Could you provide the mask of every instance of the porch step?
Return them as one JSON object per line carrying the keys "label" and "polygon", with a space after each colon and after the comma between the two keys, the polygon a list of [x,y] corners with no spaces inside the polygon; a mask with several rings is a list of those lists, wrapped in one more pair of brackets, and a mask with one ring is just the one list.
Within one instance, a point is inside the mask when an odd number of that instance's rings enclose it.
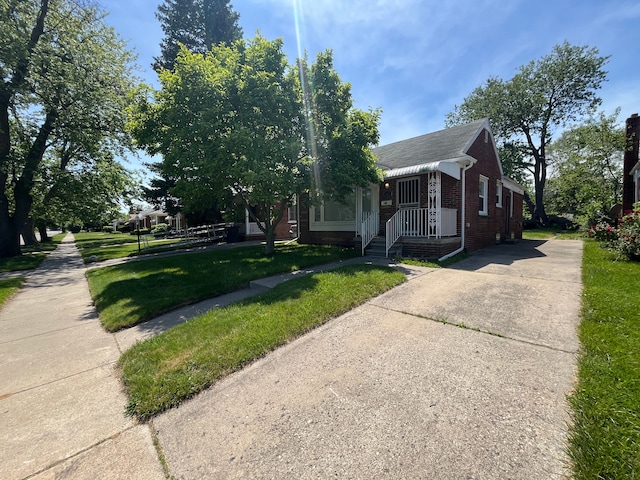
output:
{"label": "porch step", "polygon": [[[365,256],[376,257],[380,257],[384,258],[386,251],[386,241],[384,237],[377,236],[373,238],[371,242],[365,249]],[[397,243],[393,245],[389,252],[389,257],[400,256],[402,251],[402,246]]]}

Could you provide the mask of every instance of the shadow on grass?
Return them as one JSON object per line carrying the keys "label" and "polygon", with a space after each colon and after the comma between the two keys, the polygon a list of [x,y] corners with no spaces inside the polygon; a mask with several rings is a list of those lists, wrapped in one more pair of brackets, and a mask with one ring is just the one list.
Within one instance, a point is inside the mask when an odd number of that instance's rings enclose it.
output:
{"label": "shadow on grass", "polygon": [[203,300],[229,293],[248,286],[250,281],[307,267],[353,257],[352,252],[334,248],[318,247],[282,246],[271,256],[265,256],[261,245],[234,249],[207,252],[196,255],[184,255],[165,257],[129,263],[87,271],[87,275],[95,304],[99,311],[105,328],[114,331],[146,321],[171,310]]}

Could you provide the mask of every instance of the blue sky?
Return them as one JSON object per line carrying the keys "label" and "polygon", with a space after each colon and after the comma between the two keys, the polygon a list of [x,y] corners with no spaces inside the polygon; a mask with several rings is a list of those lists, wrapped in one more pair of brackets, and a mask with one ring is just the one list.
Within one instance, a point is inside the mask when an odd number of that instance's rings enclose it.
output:
{"label": "blue sky", "polygon": [[[268,39],[283,38],[285,51],[292,63],[298,55],[298,43],[313,58],[318,51],[333,49],[335,67],[343,81],[350,81],[356,106],[360,108],[381,108],[381,145],[444,128],[445,115],[492,75],[509,80],[517,71],[518,67],[550,53],[553,46],[566,40],[573,44],[599,48],[600,54],[612,56],[606,66],[609,78],[599,93],[603,101],[601,109],[610,115],[619,107],[621,124],[629,115],[640,111],[640,2],[634,0],[349,0],[232,0],[233,9],[238,12],[245,37],[252,38],[258,31]],[[137,53],[142,70],[139,74],[146,82],[157,86],[157,79],[150,66],[153,57],[158,55],[162,32],[155,15],[159,0],[133,0],[113,2],[102,1],[102,7],[111,14],[106,19]]]}

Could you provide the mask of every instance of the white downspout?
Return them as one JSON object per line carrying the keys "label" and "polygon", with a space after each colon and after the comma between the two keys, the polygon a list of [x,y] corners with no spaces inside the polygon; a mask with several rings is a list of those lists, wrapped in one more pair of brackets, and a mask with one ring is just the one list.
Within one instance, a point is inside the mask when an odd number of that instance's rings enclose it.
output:
{"label": "white downspout", "polygon": [[464,251],[465,247],[465,242],[466,214],[465,216],[466,208],[466,171],[473,166],[474,163],[470,163],[462,169],[462,200],[461,223],[461,246],[457,249],[450,253],[445,255],[438,259],[439,263],[458,254]]}

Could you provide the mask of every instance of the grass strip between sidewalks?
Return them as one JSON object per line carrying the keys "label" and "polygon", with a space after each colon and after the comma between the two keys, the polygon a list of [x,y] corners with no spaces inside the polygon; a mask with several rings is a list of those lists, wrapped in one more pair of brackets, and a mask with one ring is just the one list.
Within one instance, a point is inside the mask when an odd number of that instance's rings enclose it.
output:
{"label": "grass strip between sidewalks", "polygon": [[323,246],[289,244],[276,246],[274,255],[264,256],[264,246],[241,247],[189,255],[181,255],[157,258],[87,271],[90,290],[104,327],[111,332],[137,324],[175,308],[224,294],[247,286],[253,280],[308,267],[351,258],[360,253],[353,249]]}
{"label": "grass strip between sidewalks", "polygon": [[19,290],[20,287],[24,284],[25,280],[24,278],[16,278],[12,279],[8,279],[0,280],[0,309],[8,299]]}
{"label": "grass strip between sidewalks", "polygon": [[573,412],[573,423],[570,433],[569,453],[573,461],[575,479],[640,478],[640,305],[638,294],[640,290],[640,262],[615,261],[613,254],[602,248],[594,240],[586,240],[584,244],[583,263],[583,297],[582,318],[579,333],[582,348],[578,362],[578,385],[569,399]]}
{"label": "grass strip between sidewalks", "polygon": [[349,265],[330,272],[313,274],[288,281],[265,293],[222,309],[213,310],[153,338],[137,344],[123,354],[119,362],[125,386],[129,396],[128,413],[144,420],[179,404],[184,400],[205,389],[221,378],[235,371],[310,330],[405,281],[403,274],[388,267],[368,265]]}
{"label": "grass strip between sidewalks", "polygon": [[38,244],[30,247],[24,246],[21,247],[21,255],[19,256],[0,259],[0,272],[32,270],[38,267],[44,260],[49,253],[55,250],[67,233],[55,234],[48,242]]}

